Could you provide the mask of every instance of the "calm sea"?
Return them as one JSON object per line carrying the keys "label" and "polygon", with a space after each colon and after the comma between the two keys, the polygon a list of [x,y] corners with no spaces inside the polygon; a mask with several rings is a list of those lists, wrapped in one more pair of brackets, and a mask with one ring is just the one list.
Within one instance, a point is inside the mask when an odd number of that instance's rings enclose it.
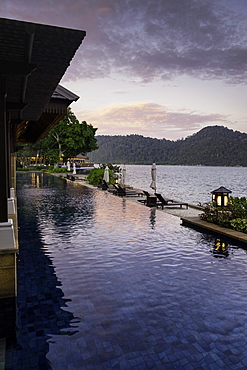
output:
{"label": "calm sea", "polygon": [[[187,202],[194,204],[203,203],[211,201],[211,191],[223,186],[232,191],[232,196],[240,197],[247,196],[247,168],[243,167],[215,167],[193,166],[171,166],[157,165],[157,192],[161,193],[167,197]],[[151,180],[151,165],[126,165],[126,184],[151,192],[150,186]]]}

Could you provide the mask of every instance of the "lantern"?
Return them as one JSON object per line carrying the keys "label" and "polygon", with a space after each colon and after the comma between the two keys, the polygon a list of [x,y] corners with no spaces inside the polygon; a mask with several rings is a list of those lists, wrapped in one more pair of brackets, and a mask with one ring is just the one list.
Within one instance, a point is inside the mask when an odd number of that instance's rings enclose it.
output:
{"label": "lantern", "polygon": [[222,187],[219,188],[211,192],[212,196],[212,202],[214,202],[216,203],[216,207],[225,207],[228,205],[229,199],[229,195],[231,192],[231,191],[222,186]]}

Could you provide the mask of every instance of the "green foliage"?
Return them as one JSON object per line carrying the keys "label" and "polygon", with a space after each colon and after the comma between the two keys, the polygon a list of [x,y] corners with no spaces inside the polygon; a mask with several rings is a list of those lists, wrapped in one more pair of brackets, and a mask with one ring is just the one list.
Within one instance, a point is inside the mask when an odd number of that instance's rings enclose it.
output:
{"label": "green foliage", "polygon": [[204,205],[203,210],[204,213],[201,215],[201,219],[218,225],[223,227],[230,228],[234,230],[243,232],[247,234],[247,198],[243,197],[240,198],[236,197],[230,197],[228,206],[225,208],[220,208],[215,206],[214,204],[208,203]]}
{"label": "green foliage", "polygon": [[96,149],[97,149],[97,142],[95,137],[96,129],[92,125],[88,124],[84,121],[80,123],[69,107],[66,115],[47,135],[43,140],[43,147],[45,148],[47,156],[52,158],[56,164],[63,155],[65,160],[68,158],[72,158],[80,153],[84,154]]}
{"label": "green foliage", "polygon": [[125,136],[97,136],[97,143],[100,148],[89,154],[89,158],[96,163],[118,163],[141,164],[151,164],[154,160],[158,164],[166,163],[166,161],[168,154],[168,149],[172,143],[172,141],[149,138],[145,138],[140,135],[129,135]]}
{"label": "green foliage", "polygon": [[232,229],[245,233],[247,233],[247,219],[236,218],[238,219],[234,219],[230,221],[230,222]]}
{"label": "green foliage", "polygon": [[[104,168],[95,168],[93,169],[92,169],[87,177],[87,181],[92,185],[98,186],[102,183],[104,174]],[[112,170],[109,169],[109,184],[114,183],[114,175],[112,171]]]}
{"label": "green foliage", "polygon": [[233,218],[246,218],[247,220],[247,198],[245,197],[240,197],[242,198],[236,197],[230,197],[229,200],[229,205],[228,207],[232,214]]}
{"label": "green foliage", "polygon": [[22,145],[20,149],[18,150],[16,154],[17,160],[17,166],[20,168],[24,168],[30,165],[31,163],[31,158],[35,158],[36,160],[36,165],[38,165],[38,158],[41,151],[41,147],[40,143],[35,143],[37,144],[26,144]]}
{"label": "green foliage", "polygon": [[49,167],[39,166],[31,166],[29,167],[17,167],[17,171],[44,171],[48,172],[47,168]]}
{"label": "green foliage", "polygon": [[157,139],[138,135],[116,136],[97,136],[97,143],[100,148],[89,154],[89,158],[96,163],[105,163],[109,162],[114,163],[139,164],[150,164],[155,160],[156,164],[173,165],[194,165],[217,166],[247,166],[247,134],[234,131],[222,126],[212,126],[201,129],[198,133],[181,140],[173,141],[163,139]]}
{"label": "green foliage", "polygon": [[25,168],[21,167],[17,167],[17,171],[44,171],[50,173],[68,173],[67,168],[55,168],[52,166],[47,167],[41,166],[38,166],[34,167],[29,167]]}
{"label": "green foliage", "polygon": [[67,168],[60,168],[48,167],[50,168],[46,169],[46,172],[51,173],[65,173],[69,172],[67,170]]}
{"label": "green foliage", "polygon": [[53,129],[48,132],[48,134],[35,145],[27,145],[20,151],[16,154],[23,163],[25,158],[32,156],[40,155],[47,159],[49,163],[57,164],[62,156],[67,160],[67,158],[72,158],[79,154],[85,154],[98,148],[95,136],[97,128],[95,128],[90,124],[88,124],[84,121],[80,123],[69,107],[66,115],[61,121],[57,123]]}
{"label": "green foliage", "polygon": [[99,164],[99,168],[104,169],[105,169],[107,165],[109,169],[110,170],[114,173],[120,173],[121,171],[121,167],[117,165],[114,165],[110,163],[105,164],[103,163],[104,164]]}
{"label": "green foliage", "polygon": [[32,171],[34,170],[30,168],[18,167],[17,167],[17,171]]}

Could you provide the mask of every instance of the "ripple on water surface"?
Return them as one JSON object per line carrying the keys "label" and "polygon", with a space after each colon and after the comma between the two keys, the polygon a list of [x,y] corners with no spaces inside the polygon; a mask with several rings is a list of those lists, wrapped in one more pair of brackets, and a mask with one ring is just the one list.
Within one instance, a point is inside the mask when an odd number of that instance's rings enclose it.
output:
{"label": "ripple on water surface", "polygon": [[[31,186],[23,187],[23,182],[28,185],[31,180],[19,178],[20,225],[29,235],[29,243],[26,242],[26,233],[21,234],[20,247],[21,268],[26,270],[26,276],[19,276],[20,292],[19,303],[25,306],[22,295],[34,299],[32,314],[35,322],[35,307],[43,293],[44,285],[40,286],[39,275],[32,260],[39,259],[50,277],[47,288],[51,295],[58,291],[63,300],[49,301],[55,310],[47,311],[43,319],[54,323],[42,329],[46,346],[46,357],[52,369],[71,368],[117,368],[126,369],[138,366],[144,368],[163,367],[169,364],[170,368],[182,368],[187,364],[207,369],[209,363],[214,363],[214,368],[223,368],[237,356],[242,365],[247,357],[246,329],[247,315],[246,253],[243,249],[228,245],[228,258],[215,258],[213,253],[215,238],[181,226],[179,218],[125,200],[100,191],[67,184],[60,179],[43,178]],[[34,234],[36,239],[29,255],[29,264],[25,263],[25,249],[32,244]],[[25,320],[21,318],[20,335],[25,336]],[[30,281],[34,281],[32,291],[28,289]],[[29,329],[36,324],[29,321]],[[37,359],[41,356],[37,347]],[[14,352],[9,351],[9,359]],[[229,358],[230,350],[233,357]]]}

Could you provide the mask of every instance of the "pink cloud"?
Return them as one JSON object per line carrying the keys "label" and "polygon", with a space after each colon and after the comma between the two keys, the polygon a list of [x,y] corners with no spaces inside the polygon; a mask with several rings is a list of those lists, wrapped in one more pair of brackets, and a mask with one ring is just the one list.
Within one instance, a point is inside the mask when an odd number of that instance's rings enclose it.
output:
{"label": "pink cloud", "polygon": [[161,105],[152,103],[141,103],[137,104],[111,106],[95,112],[78,112],[77,116],[81,120],[85,120],[89,123],[98,128],[97,134],[117,135],[140,134],[146,136],[150,136],[162,138],[171,138],[175,135],[177,138],[179,132],[185,132],[189,135],[206,125],[226,124],[229,121],[226,116],[215,114],[207,115],[193,112],[177,111],[172,111]]}

